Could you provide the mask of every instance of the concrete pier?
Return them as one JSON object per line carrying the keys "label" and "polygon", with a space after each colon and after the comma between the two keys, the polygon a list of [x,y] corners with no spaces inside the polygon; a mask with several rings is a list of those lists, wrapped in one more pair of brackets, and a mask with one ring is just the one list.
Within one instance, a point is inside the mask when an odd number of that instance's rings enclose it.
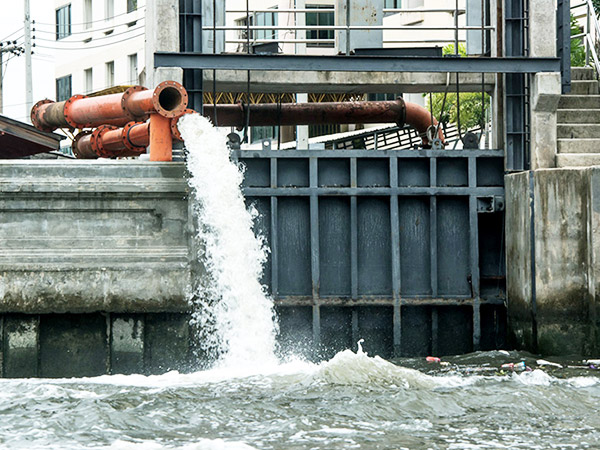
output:
{"label": "concrete pier", "polygon": [[506,227],[509,340],[513,346],[547,355],[592,355],[600,348],[598,333],[598,298],[600,288],[600,167],[585,168],[549,169],[506,175]]}

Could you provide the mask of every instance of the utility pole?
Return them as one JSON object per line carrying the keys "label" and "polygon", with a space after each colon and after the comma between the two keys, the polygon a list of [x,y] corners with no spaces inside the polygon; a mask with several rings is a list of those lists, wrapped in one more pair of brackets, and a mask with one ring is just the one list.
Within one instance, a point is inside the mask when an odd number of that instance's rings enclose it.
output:
{"label": "utility pole", "polygon": [[3,69],[3,57],[4,53],[14,54],[12,55],[18,56],[23,53],[24,49],[20,46],[18,46],[16,40],[14,41],[0,42],[0,114],[4,113],[3,112],[3,78],[4,74]]}
{"label": "utility pole", "polygon": [[31,32],[30,0],[24,0],[24,36],[25,58],[25,71],[26,93],[26,116],[29,117],[29,114],[33,105],[32,78],[32,66],[31,53],[32,53]]}

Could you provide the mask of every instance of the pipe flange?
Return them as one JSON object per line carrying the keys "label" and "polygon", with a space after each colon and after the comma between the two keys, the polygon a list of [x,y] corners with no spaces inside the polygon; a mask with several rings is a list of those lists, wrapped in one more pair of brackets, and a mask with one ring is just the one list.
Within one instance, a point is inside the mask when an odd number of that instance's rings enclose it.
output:
{"label": "pipe flange", "polygon": [[177,125],[180,118],[187,114],[192,114],[196,113],[196,111],[187,107],[182,114],[178,116],[171,119],[171,130],[173,137],[177,140],[181,141],[183,140],[180,132]]}
{"label": "pipe flange", "polygon": [[52,127],[44,127],[38,120],[38,113],[41,106],[46,104],[55,103],[53,100],[48,99],[44,99],[35,103],[31,110],[30,115],[31,121],[35,128],[39,129],[39,130],[47,132],[51,132],[56,129]]}
{"label": "pipe flange", "polygon": [[79,143],[81,139],[92,134],[92,130],[85,130],[77,134],[74,139],[72,145],[72,150],[77,159],[97,159],[98,155],[94,152],[86,152],[82,151],[79,147]]}
{"label": "pipe flange", "polygon": [[152,98],[153,105],[157,113],[167,118],[173,118],[181,115],[186,110],[188,103],[188,95],[186,90],[180,83],[173,81],[162,81],[154,90]]}
{"label": "pipe flange", "polygon": [[122,142],[125,147],[129,152],[134,153],[134,155],[126,155],[129,156],[136,156],[140,154],[145,152],[146,148],[145,146],[137,146],[132,143],[130,139],[129,134],[130,130],[136,126],[142,125],[146,122],[128,122],[123,128],[121,139],[122,137]]}
{"label": "pipe flange", "polygon": [[121,106],[124,113],[133,121],[141,121],[145,122],[148,118],[148,114],[141,116],[134,116],[130,111],[128,107],[128,101],[132,94],[138,92],[143,91],[148,89],[143,86],[135,85],[137,86],[132,86],[128,88],[122,95],[121,100]]}
{"label": "pipe flange", "polygon": [[398,97],[397,96],[396,101],[400,103],[401,107],[400,118],[399,116],[397,124],[400,128],[404,126],[406,122],[406,103],[402,97]]}
{"label": "pipe flange", "polygon": [[89,128],[93,125],[90,123],[86,123],[80,124],[73,121],[70,117],[70,111],[71,107],[75,100],[83,99],[88,97],[85,95],[77,94],[72,96],[65,102],[63,111],[66,122],[70,125],[71,128],[75,129],[80,128],[78,129],[85,128]]}
{"label": "pipe flange", "polygon": [[118,127],[110,125],[101,125],[92,131],[91,140],[92,147],[95,152],[99,157],[106,158],[110,158],[114,156],[114,152],[109,151],[104,148],[102,141],[103,134],[109,131],[118,129]]}

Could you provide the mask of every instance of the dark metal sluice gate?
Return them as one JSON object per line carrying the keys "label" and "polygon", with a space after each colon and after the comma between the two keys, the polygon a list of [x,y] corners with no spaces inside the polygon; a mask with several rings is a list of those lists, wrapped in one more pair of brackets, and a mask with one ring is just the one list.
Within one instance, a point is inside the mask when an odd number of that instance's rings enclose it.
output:
{"label": "dark metal sluice gate", "polygon": [[366,352],[386,357],[456,354],[503,347],[506,328],[503,225],[504,195],[504,155],[502,150],[358,150],[252,151],[234,151],[234,156],[246,166],[244,189],[248,204],[253,204],[261,214],[256,223],[257,230],[267,239],[271,252],[262,279],[276,302],[280,325],[280,344],[284,353],[289,349],[314,358],[326,358],[364,338]]}

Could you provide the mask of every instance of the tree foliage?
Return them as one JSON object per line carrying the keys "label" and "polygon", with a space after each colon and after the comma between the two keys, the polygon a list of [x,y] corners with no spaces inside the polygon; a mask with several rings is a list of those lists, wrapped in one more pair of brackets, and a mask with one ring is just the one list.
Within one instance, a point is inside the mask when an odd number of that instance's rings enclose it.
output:
{"label": "tree foliage", "polygon": [[[585,65],[585,49],[582,38],[575,38],[571,40],[570,54],[571,66],[574,67],[581,67]],[[574,16],[571,15],[570,31],[570,35],[572,36],[580,34],[581,30]],[[597,1],[600,5],[600,0],[596,0]]]}
{"label": "tree foliage", "polygon": [[[463,131],[484,125],[487,110],[489,107],[489,95],[481,92],[470,92],[460,93],[457,101],[457,97],[455,85],[450,84],[447,93],[435,93],[431,95],[431,103],[427,95],[427,100],[428,108],[432,111],[434,116],[441,122],[458,124],[460,118],[460,128]],[[443,48],[443,55],[451,55],[455,54],[455,49],[453,44],[449,44]],[[464,44],[459,44],[458,51],[460,56],[465,57],[467,52]],[[460,102],[460,111],[456,106]]]}

